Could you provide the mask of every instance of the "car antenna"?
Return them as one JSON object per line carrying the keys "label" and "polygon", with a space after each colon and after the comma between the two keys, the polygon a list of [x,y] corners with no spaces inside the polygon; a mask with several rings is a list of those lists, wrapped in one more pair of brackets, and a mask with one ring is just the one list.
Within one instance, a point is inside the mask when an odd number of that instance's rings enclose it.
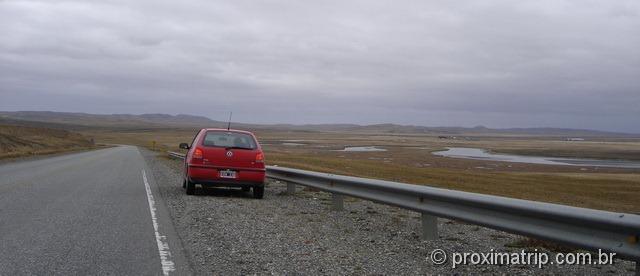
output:
{"label": "car antenna", "polygon": [[229,131],[230,129],[232,115],[232,111],[230,111],[230,113],[229,117],[227,130]]}

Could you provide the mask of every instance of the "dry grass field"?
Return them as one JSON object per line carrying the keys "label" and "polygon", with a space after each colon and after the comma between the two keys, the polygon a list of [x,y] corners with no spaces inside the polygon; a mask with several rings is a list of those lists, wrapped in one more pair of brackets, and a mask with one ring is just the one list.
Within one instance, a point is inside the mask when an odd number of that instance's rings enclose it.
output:
{"label": "dry grass field", "polygon": [[94,145],[91,140],[77,133],[64,130],[44,128],[6,125],[0,125],[0,159],[27,156],[31,155],[50,154],[68,151],[88,149],[94,147]]}
{"label": "dry grass field", "polygon": [[[449,158],[436,156],[431,153],[448,147],[467,147],[482,148],[497,152],[547,156],[578,157],[640,160],[640,140],[600,139],[581,142],[569,142],[557,137],[546,137],[478,136],[465,139],[442,139],[431,135],[383,135],[366,133],[305,132],[301,131],[256,131],[263,146],[268,164],[340,174],[373,178],[473,192],[622,212],[640,213],[640,169],[630,169],[543,165]],[[165,129],[142,131],[92,131],[83,133],[101,143],[133,144],[161,151],[171,150],[178,151],[177,145],[181,142],[191,142],[196,130],[175,130]],[[340,152],[345,146],[376,146],[388,150],[379,152]]]}

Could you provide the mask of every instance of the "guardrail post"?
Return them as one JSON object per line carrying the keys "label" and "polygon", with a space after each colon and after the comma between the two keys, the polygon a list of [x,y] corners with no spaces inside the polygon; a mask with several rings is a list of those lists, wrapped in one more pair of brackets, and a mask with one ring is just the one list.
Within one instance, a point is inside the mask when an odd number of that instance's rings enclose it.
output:
{"label": "guardrail post", "polygon": [[286,190],[286,194],[291,195],[293,195],[295,192],[295,184],[288,182],[287,181],[286,187],[287,185]]}
{"label": "guardrail post", "polygon": [[332,193],[332,210],[337,211],[341,211],[344,209],[343,205],[344,199],[344,195],[335,193]]}
{"label": "guardrail post", "polygon": [[425,240],[434,240],[438,238],[437,219],[438,218],[434,216],[426,213],[421,213],[422,235],[422,239]]}

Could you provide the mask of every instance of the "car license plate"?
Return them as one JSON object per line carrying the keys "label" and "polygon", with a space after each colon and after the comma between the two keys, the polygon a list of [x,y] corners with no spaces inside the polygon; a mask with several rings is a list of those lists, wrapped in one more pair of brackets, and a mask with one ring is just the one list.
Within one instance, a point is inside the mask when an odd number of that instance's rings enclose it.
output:
{"label": "car license plate", "polygon": [[221,170],[223,171],[219,171],[219,176],[222,178],[236,178],[236,171],[228,170]]}

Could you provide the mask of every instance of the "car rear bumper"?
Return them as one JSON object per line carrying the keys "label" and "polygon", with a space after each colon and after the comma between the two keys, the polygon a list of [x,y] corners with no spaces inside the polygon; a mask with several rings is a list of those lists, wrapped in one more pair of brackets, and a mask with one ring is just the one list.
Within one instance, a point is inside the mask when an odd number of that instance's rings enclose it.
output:
{"label": "car rear bumper", "polygon": [[[264,169],[246,168],[234,168],[206,166],[196,166],[190,165],[188,168],[187,176],[189,180],[194,183],[208,186],[223,187],[259,187],[264,185],[266,174]],[[237,172],[237,176],[235,179],[223,178],[219,178],[219,171],[228,169],[233,170]]]}
{"label": "car rear bumper", "polygon": [[262,187],[264,186],[264,182],[253,182],[229,180],[221,180],[199,179],[195,179],[191,178],[190,181],[196,184],[198,184],[209,187]]}

